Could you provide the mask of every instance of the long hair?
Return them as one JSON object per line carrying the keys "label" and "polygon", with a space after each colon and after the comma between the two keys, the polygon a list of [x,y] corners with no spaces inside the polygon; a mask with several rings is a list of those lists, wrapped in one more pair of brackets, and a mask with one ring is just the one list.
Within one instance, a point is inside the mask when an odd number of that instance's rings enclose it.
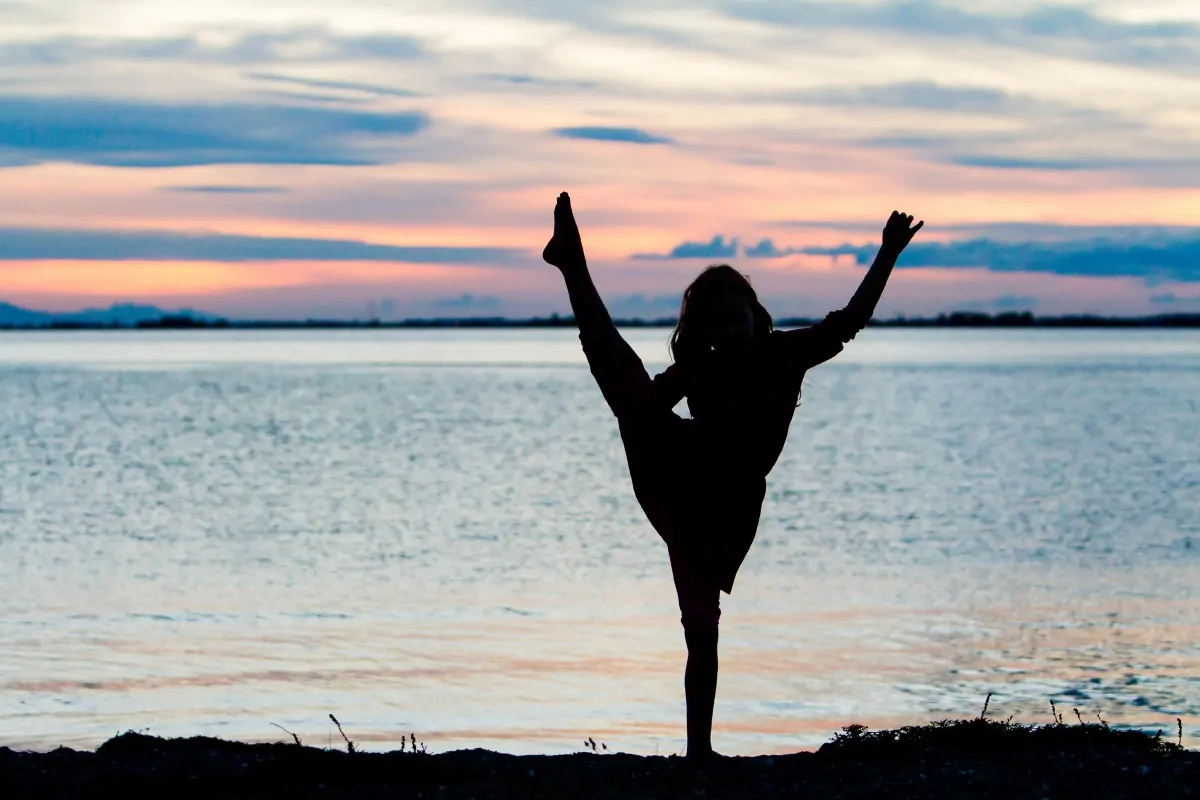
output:
{"label": "long hair", "polygon": [[771,316],[761,304],[747,277],[727,264],[716,264],[708,267],[688,286],[683,295],[678,322],[670,340],[669,350],[676,364],[685,369],[695,364],[713,345],[706,335],[705,318],[711,305],[712,298],[723,295],[739,295],[747,298],[754,317],[754,335],[756,340],[761,342],[773,329]]}

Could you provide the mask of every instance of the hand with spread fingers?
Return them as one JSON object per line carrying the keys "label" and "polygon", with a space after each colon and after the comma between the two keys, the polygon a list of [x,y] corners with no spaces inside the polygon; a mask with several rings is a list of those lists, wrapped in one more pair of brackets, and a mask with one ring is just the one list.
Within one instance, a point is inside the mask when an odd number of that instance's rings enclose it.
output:
{"label": "hand with spread fingers", "polygon": [[924,222],[920,221],[913,225],[913,216],[897,211],[893,211],[883,230],[882,239],[883,247],[892,253],[898,254],[909,244],[915,235],[923,226]]}

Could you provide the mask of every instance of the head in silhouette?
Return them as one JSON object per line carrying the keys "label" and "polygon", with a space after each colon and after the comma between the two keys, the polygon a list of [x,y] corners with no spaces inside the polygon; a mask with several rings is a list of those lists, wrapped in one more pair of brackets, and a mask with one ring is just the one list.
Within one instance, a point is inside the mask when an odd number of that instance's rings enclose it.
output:
{"label": "head in silhouette", "polygon": [[728,264],[708,266],[684,291],[678,322],[670,341],[671,352],[677,364],[685,367],[695,365],[706,353],[713,352],[734,356],[748,353],[772,331],[771,316],[761,304],[747,278]]}

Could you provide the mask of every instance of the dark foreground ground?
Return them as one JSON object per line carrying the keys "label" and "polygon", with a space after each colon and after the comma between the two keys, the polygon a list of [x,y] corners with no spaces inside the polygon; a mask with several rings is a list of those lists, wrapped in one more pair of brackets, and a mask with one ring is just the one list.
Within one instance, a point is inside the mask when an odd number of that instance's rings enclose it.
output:
{"label": "dark foreground ground", "polygon": [[5,797],[210,797],[233,798],[300,797],[347,798],[402,797],[431,798],[699,798],[704,797],[927,798],[1200,797],[1200,754],[1136,732],[1111,731],[1098,724],[1030,727],[973,719],[872,733],[853,726],[815,753],[723,759],[699,769],[682,758],[621,755],[509,756],[482,750],[464,750],[435,755],[408,752],[370,753],[337,751],[286,744],[251,745],[208,738],[167,739],[127,733],[109,740],[94,752],[59,749],[49,753],[23,753],[0,747],[0,793]]}

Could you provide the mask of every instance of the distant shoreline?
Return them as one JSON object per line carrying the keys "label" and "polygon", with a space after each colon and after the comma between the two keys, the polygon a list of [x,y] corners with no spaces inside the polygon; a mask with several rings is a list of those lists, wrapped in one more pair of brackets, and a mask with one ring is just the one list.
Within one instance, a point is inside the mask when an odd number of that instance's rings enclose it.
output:
{"label": "distant shoreline", "polygon": [[[513,318],[495,317],[416,318],[395,321],[313,319],[299,320],[234,320],[183,315],[165,315],[157,319],[141,320],[131,325],[70,321],[56,321],[34,325],[0,325],[0,331],[116,330],[277,329],[349,329],[510,328],[574,328],[574,317],[554,314],[547,317]],[[870,327],[960,328],[1200,328],[1200,314],[1171,314],[1142,317],[1108,317],[1087,314],[1037,317],[1029,312],[990,314],[975,312],[954,312],[933,317],[898,317],[890,319],[872,319]],[[675,318],[633,319],[615,319],[618,327],[672,328],[677,323]],[[775,324],[780,328],[802,327],[818,321],[810,318],[780,318]]]}

